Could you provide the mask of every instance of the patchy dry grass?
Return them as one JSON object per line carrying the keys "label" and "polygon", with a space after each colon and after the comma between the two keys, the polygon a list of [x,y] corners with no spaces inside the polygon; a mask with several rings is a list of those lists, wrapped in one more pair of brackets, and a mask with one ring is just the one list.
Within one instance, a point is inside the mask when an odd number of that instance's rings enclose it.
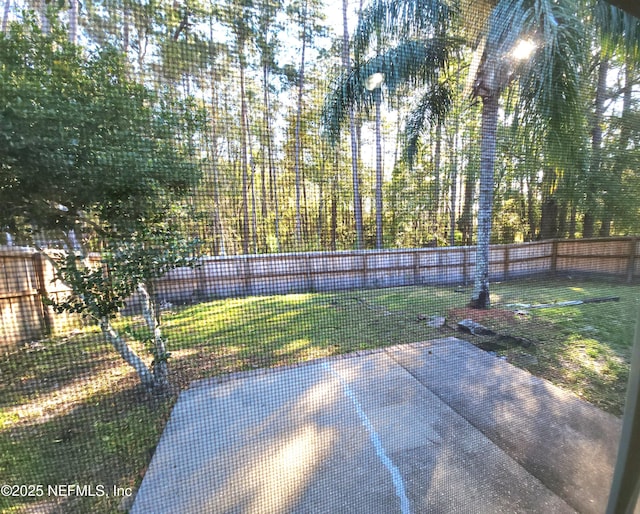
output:
{"label": "patchy dry grass", "polygon": [[[128,488],[138,487],[177,395],[195,379],[262,367],[284,365],[338,353],[457,335],[571,391],[617,416],[622,412],[634,325],[640,302],[639,287],[601,282],[558,280],[549,282],[531,280],[492,285],[493,310],[475,311],[465,308],[470,289],[417,287],[320,294],[301,294],[213,301],[165,313],[163,325],[171,352],[170,367],[172,391],[160,397],[146,392],[139,387],[134,373],[102,339],[96,330],[89,328],[67,338],[30,345],[0,360],[0,482],[12,484],[72,484]],[[102,497],[35,498],[0,498],[0,512],[115,512],[128,506],[126,498]],[[456,321],[470,317],[505,336],[524,337],[532,344],[526,348],[509,340],[454,332]],[[514,312],[513,303],[548,303],[616,295],[620,301]],[[124,317],[118,325],[131,339],[145,340],[148,336],[141,319]],[[438,329],[427,326],[429,316],[447,316],[447,325]],[[145,354],[143,342],[135,350]]]}

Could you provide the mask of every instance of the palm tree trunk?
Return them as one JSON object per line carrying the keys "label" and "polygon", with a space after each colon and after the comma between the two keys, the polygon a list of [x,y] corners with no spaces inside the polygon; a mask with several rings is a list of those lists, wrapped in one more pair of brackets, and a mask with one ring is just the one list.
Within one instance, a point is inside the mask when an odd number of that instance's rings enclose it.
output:
{"label": "palm tree trunk", "polygon": [[462,233],[462,242],[464,246],[471,246],[473,243],[472,231],[473,227],[472,215],[473,205],[473,201],[475,186],[475,177],[471,170],[467,167],[467,174],[464,187],[464,202],[461,215],[460,224],[460,229]]}
{"label": "palm tree trunk", "polygon": [[493,195],[493,185],[497,132],[497,127],[499,107],[499,92],[495,92],[483,97],[481,136],[480,183],[476,259],[474,286],[470,307],[486,309],[490,307],[489,282],[489,257],[492,217]]}

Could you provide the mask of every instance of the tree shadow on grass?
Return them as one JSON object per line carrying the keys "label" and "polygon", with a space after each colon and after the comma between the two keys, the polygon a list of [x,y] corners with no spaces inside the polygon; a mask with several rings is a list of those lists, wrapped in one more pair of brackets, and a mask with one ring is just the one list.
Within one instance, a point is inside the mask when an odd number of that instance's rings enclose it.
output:
{"label": "tree shadow on grass", "polygon": [[58,342],[51,340],[40,342],[35,345],[27,345],[15,352],[0,358],[0,408],[18,405],[31,401],[40,396],[85,382],[89,382],[95,379],[96,373],[114,366],[119,362],[120,358],[111,347],[103,341],[99,332],[85,336],[66,338]]}
{"label": "tree shadow on grass", "polygon": [[[174,395],[156,395],[145,390],[132,373],[120,383],[117,391],[89,396],[70,411],[51,417],[46,422],[29,424],[7,423],[0,432],[0,466],[5,484],[38,484],[43,486],[45,493],[41,496],[14,498],[0,497],[0,511],[20,505],[41,506],[39,512],[66,513],[113,512],[127,503],[125,496],[113,497],[111,493],[115,487],[134,492],[152,455],[175,399]],[[50,488],[67,484],[89,487],[83,493],[52,495]]]}

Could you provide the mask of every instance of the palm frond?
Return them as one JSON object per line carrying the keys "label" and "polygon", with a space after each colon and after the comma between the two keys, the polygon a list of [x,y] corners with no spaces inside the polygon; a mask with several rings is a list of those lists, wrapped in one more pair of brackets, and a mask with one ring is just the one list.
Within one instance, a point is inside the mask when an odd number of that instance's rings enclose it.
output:
{"label": "palm frond", "polygon": [[367,79],[378,72],[384,76],[383,91],[391,95],[407,84],[411,86],[435,85],[451,54],[461,41],[451,38],[434,38],[426,41],[405,41],[386,52],[354,66],[348,74],[343,73],[332,86],[323,106],[322,120],[325,133],[333,144],[338,140],[341,126],[351,109],[355,107],[362,110],[367,111],[373,107],[375,102],[374,93],[366,88]]}
{"label": "palm frond", "polygon": [[511,53],[518,41],[525,33],[526,21],[530,11],[530,7],[525,5],[524,0],[499,0],[490,14],[485,28],[480,37],[465,90],[466,94],[472,89],[475,96],[483,96],[501,91],[509,84],[519,64],[512,58]]}
{"label": "palm frond", "polygon": [[410,168],[413,166],[417,152],[419,139],[424,130],[428,127],[438,123],[442,123],[451,105],[452,99],[452,92],[446,83],[441,83],[427,91],[420,99],[417,105],[409,114],[406,121],[405,130],[405,143],[404,156]]}
{"label": "palm frond", "polygon": [[573,1],[557,3],[552,0],[535,0],[526,25],[530,31],[537,29],[536,37],[541,47],[520,73],[520,99],[522,103],[522,110],[532,122],[539,124],[545,131],[549,140],[565,140],[584,115],[581,100],[581,71],[585,69],[589,48],[585,43],[586,38],[582,21],[576,14],[577,5]]}
{"label": "palm frond", "polygon": [[613,54],[617,48],[621,48],[632,56],[636,61],[640,55],[640,20],[603,0],[598,0],[594,10],[594,18],[598,28],[603,52],[609,56]]}
{"label": "palm frond", "polygon": [[454,13],[454,9],[441,0],[374,0],[372,4],[361,13],[353,39],[356,61],[363,57],[367,50],[373,47],[372,43],[374,38],[378,38],[383,34],[390,39],[411,39],[419,37],[431,38],[443,35]]}
{"label": "palm frond", "polygon": [[491,12],[488,24],[485,48],[486,59],[497,60],[505,60],[523,33],[529,12],[525,5],[523,0],[500,0]]}

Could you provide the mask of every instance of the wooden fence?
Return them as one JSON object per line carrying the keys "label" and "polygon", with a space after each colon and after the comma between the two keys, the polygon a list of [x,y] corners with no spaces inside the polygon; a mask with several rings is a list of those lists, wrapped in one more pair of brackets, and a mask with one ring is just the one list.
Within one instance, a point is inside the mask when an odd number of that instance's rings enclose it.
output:
{"label": "wooden fence", "polygon": [[[220,257],[204,257],[196,269],[182,268],[171,271],[155,284],[160,302],[193,303],[215,298],[368,288],[380,288],[397,286],[463,284],[473,281],[475,262],[475,247],[444,247],[418,249],[321,252]],[[553,240],[529,243],[492,246],[490,252],[490,280],[497,281],[550,273],[604,275],[631,282],[640,275],[640,239],[633,237],[580,240]],[[54,269],[47,259],[31,248],[0,247],[0,350],[50,334],[61,333],[78,320],[55,313],[42,299],[64,295],[68,288],[54,280]],[[131,298],[130,309],[135,307],[136,299]]]}

